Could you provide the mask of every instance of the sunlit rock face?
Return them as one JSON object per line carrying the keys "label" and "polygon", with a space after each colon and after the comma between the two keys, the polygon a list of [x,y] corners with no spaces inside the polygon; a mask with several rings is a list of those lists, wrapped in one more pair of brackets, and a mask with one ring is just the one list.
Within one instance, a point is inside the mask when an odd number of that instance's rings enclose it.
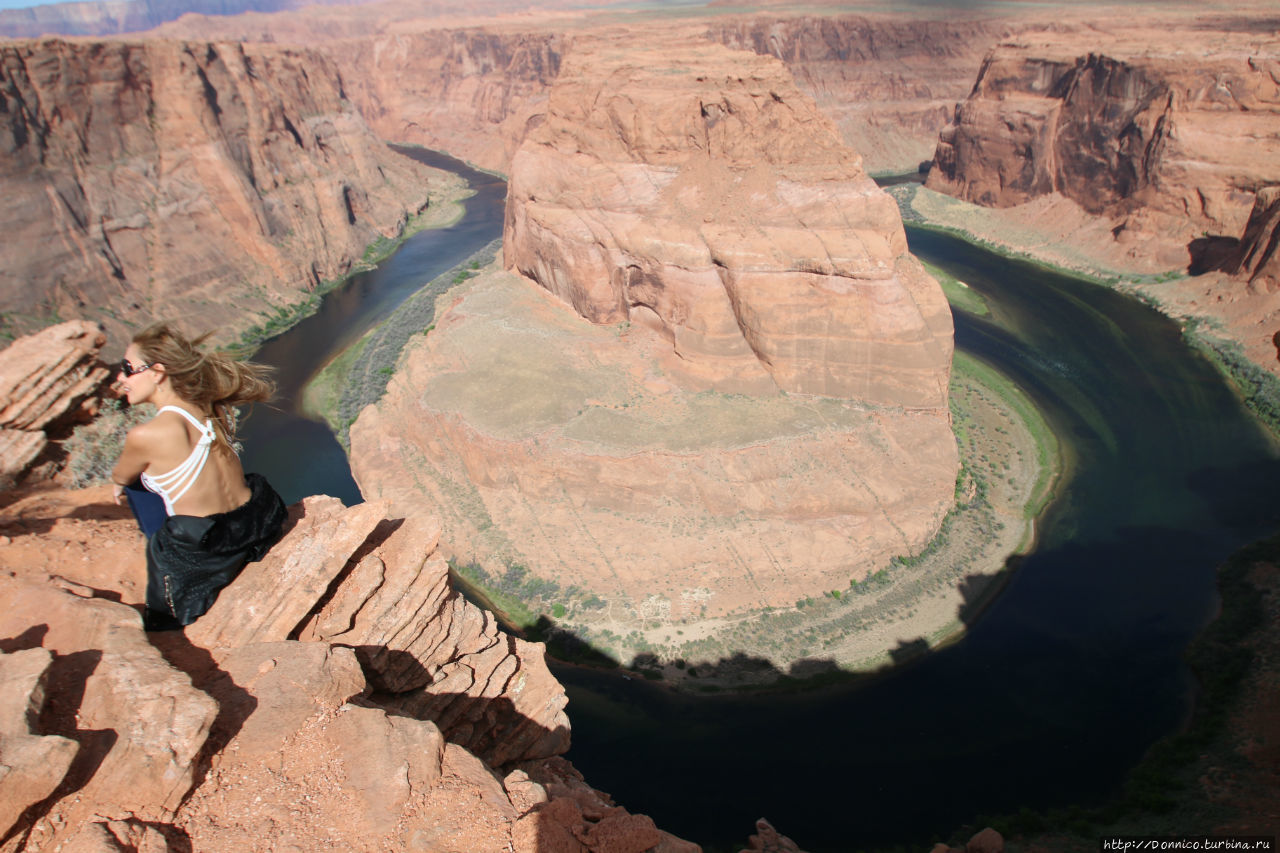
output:
{"label": "sunlit rock face", "polygon": [[843,140],[861,154],[867,169],[873,174],[915,171],[921,163],[931,160],[940,130],[950,121],[956,102],[963,100],[972,87],[974,74],[991,45],[1031,25],[1025,9],[1001,16],[986,9],[961,15],[914,15],[910,7],[898,7],[889,15],[802,15],[757,13],[749,16],[724,16],[707,21],[707,37],[731,47],[776,57],[785,63],[801,90],[812,97],[823,112],[833,119]]}
{"label": "sunlit rock face", "polygon": [[0,510],[0,740],[5,750],[0,780],[0,827],[8,850],[169,850],[168,838],[210,853],[257,849],[266,837],[301,850],[476,850],[545,851],[548,836],[563,840],[560,849],[697,851],[589,786],[560,754],[568,748],[567,697],[545,664],[543,646],[510,636],[454,589],[436,543],[440,524],[428,514],[390,520],[377,502],[347,508],[334,498],[310,496],[292,507],[284,538],[222,591],[213,609],[183,631],[144,633],[139,611],[145,580],[144,540],[126,508],[114,506],[106,487],[74,492],[48,487],[11,494]]}
{"label": "sunlit rock face", "polygon": [[1226,265],[1228,272],[1270,292],[1280,291],[1280,220],[1280,186],[1266,186],[1258,191],[1253,209],[1238,248]]}
{"label": "sunlit rock face", "polygon": [[816,394],[913,407],[945,407],[952,343],[951,315],[940,289],[909,254],[895,203],[865,175],[858,154],[842,144],[831,122],[796,88],[784,66],[775,60],[690,40],[665,49],[637,50],[604,40],[571,53],[551,94],[545,119],[528,136],[513,160],[504,241],[507,265],[543,285],[593,323],[646,322],[668,339],[694,381],[719,390]]}
{"label": "sunlit rock face", "polygon": [[50,39],[0,45],[0,182],[0,228],[7,236],[0,249],[0,307],[5,325],[32,325],[54,316],[89,318],[103,323],[115,341],[127,340],[127,329],[159,317],[197,315],[201,325],[247,327],[252,316],[300,299],[320,282],[343,276],[376,238],[396,234],[408,217],[425,207],[439,174],[391,151],[373,135],[346,97],[333,63],[316,53],[268,45],[175,41],[99,42]]}

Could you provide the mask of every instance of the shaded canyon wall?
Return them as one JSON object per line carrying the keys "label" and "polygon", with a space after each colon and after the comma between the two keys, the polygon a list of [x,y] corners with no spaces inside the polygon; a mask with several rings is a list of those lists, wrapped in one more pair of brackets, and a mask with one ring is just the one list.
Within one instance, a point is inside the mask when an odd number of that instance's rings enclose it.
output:
{"label": "shaded canyon wall", "polygon": [[1116,245],[1139,244],[1139,251],[1166,268],[1191,265],[1195,261],[1193,241],[1204,237],[1238,238],[1243,232],[1258,188],[1280,181],[1280,73],[1274,37],[1261,44],[1244,37],[1201,36],[1209,46],[1180,50],[1175,43],[1167,47],[1111,38],[1057,37],[998,46],[983,63],[970,96],[956,108],[954,119],[941,136],[926,186],[985,206],[1008,207],[1055,193],[1070,199],[1090,214],[1110,220]]}

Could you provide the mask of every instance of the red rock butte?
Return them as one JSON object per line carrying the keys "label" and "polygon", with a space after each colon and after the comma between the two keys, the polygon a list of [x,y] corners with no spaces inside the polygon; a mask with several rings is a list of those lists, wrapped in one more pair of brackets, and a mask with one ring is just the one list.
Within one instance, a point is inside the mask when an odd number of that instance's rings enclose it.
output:
{"label": "red rock butte", "polygon": [[573,47],[552,90],[545,118],[528,135],[513,159],[504,240],[506,264],[550,290],[594,323],[645,323],[670,341],[688,387],[765,394],[781,391],[849,398],[885,405],[945,408],[952,346],[951,316],[941,290],[909,253],[895,203],[863,172],[860,157],[842,143],[833,123],[798,89],[779,60],[692,40],[647,51],[605,39]]}
{"label": "red rock butte", "polygon": [[610,626],[685,622],[779,606],[850,582],[928,543],[953,503],[958,456],[946,406],[953,326],[941,289],[908,253],[896,205],[877,188],[779,61],[697,41],[646,50],[605,39],[575,42],[541,117],[513,160],[505,240],[509,272],[490,272],[451,292],[430,334],[410,345],[383,401],[365,410],[350,432],[353,470],[365,496],[390,498],[394,507],[435,505],[455,555],[497,569],[517,562],[541,577],[600,596],[608,606],[570,617]]}

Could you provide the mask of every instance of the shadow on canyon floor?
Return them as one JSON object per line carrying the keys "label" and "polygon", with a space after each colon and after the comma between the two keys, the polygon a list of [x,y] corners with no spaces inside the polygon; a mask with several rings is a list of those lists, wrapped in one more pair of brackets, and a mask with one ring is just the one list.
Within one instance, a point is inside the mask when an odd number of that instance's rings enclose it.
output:
{"label": "shadow on canyon floor", "polygon": [[1226,271],[1234,261],[1240,245],[1240,240],[1234,237],[1206,235],[1200,238],[1193,239],[1187,247],[1190,260],[1186,270],[1189,275],[1196,276],[1211,272]]}
{"label": "shadow on canyon floor", "polygon": [[[47,699],[40,710],[34,726],[41,734],[59,736],[73,741],[79,746],[60,784],[45,798],[27,807],[0,841],[0,845],[8,845],[14,838],[25,838],[39,819],[48,813],[55,803],[74,794],[86,785],[103,762],[119,738],[118,733],[110,729],[97,730],[79,728],[79,717],[88,681],[100,664],[103,654],[101,650],[83,650],[62,654],[50,650],[51,660],[42,685]],[[0,653],[8,654],[41,647],[49,630],[47,623],[33,626],[18,636],[0,639]]]}
{"label": "shadow on canyon floor", "polygon": [[[784,690],[838,683],[853,683],[879,677],[919,660],[940,645],[923,636],[897,640],[896,645],[885,650],[886,661],[871,669],[851,670],[844,667],[833,657],[807,656],[793,661],[784,669],[765,657],[741,650],[710,660],[665,660],[651,652],[640,652],[629,666],[623,667],[611,654],[558,625],[555,620],[544,614],[522,631],[503,621],[508,630],[518,633],[525,639],[545,643],[550,657],[559,663],[605,670],[617,670],[625,677],[636,675],[653,682],[679,680],[681,688],[699,692]],[[960,626],[955,633],[955,639],[963,635],[997,594],[1023,560],[1019,555],[1007,559],[1004,570],[997,576],[967,574],[956,587],[963,597],[955,617]],[[823,600],[827,608],[837,614],[844,602],[858,599]]]}

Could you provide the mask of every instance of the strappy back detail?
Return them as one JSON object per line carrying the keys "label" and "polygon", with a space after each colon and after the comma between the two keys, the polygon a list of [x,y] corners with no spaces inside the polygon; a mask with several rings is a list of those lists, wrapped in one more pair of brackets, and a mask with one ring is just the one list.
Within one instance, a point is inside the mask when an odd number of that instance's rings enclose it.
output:
{"label": "strappy back detail", "polygon": [[171,411],[180,414],[200,431],[201,435],[187,459],[176,468],[164,474],[152,476],[143,471],[140,478],[144,487],[162,497],[168,515],[174,515],[174,505],[189,490],[201,473],[208,459],[211,447],[217,435],[212,425],[212,419],[208,419],[203,423],[189,412],[177,406],[165,406],[160,408],[159,412]]}

